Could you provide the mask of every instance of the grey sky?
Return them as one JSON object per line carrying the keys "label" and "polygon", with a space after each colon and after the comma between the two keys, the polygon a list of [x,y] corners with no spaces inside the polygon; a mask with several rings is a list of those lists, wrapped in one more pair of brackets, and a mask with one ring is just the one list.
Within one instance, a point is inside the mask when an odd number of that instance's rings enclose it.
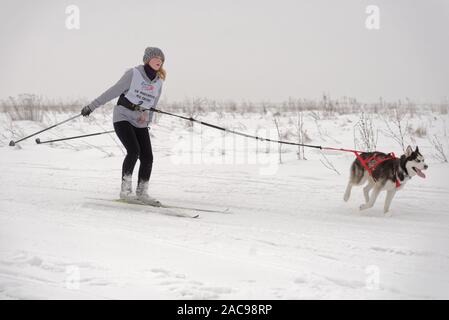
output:
{"label": "grey sky", "polygon": [[[163,49],[166,57],[165,67],[168,74],[163,96],[170,101],[197,96],[218,99],[281,101],[290,97],[319,98],[324,91],[330,93],[332,97],[351,96],[367,101],[375,101],[381,96],[389,100],[409,97],[415,100],[440,102],[449,95],[449,0],[342,0],[214,1],[208,0],[164,1],[57,1],[43,0],[39,1],[1,0],[0,5],[0,39],[2,44],[1,55],[0,98],[21,93],[37,93],[52,98],[73,98],[82,97],[92,100],[118,80],[126,69],[140,63],[145,46],[157,46]],[[66,5],[76,4],[80,9],[81,30],[66,30]],[[372,4],[380,7],[380,30],[373,31],[365,28],[366,6]]]}

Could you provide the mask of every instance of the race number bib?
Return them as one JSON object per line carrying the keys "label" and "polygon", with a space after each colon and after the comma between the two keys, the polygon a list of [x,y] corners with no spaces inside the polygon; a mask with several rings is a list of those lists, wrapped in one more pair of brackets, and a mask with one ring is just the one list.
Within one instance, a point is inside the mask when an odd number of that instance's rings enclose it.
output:
{"label": "race number bib", "polygon": [[155,101],[160,91],[161,80],[153,82],[148,82],[136,68],[133,68],[133,75],[130,87],[125,97],[131,102],[136,105],[142,106],[144,108],[148,109],[154,106]]}

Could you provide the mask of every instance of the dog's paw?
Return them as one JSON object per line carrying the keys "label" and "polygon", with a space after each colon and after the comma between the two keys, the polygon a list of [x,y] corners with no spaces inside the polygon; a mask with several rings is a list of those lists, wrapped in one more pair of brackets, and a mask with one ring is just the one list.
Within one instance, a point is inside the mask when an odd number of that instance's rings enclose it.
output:
{"label": "dog's paw", "polygon": [[349,195],[346,195],[345,193],[343,200],[346,202],[349,200]]}

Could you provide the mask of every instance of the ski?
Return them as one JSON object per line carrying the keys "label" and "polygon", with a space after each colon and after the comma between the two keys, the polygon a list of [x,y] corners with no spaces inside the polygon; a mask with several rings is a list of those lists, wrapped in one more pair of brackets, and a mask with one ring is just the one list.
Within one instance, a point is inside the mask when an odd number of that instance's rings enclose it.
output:
{"label": "ski", "polygon": [[[161,204],[161,206],[153,206],[152,207],[156,208],[175,209],[185,210],[189,210],[197,212],[203,212],[214,213],[229,214],[231,213],[228,207],[222,210],[216,209],[197,208],[197,207],[182,206],[172,205]],[[110,200],[112,199],[96,198],[90,198],[90,199],[106,201],[126,202],[130,203],[137,202],[133,204],[145,205],[152,206],[151,205],[143,203],[140,201],[136,199],[132,198],[128,200],[120,199]]]}
{"label": "ski", "polygon": [[170,208],[166,208],[159,206],[155,206],[148,204],[145,203],[136,199],[110,199],[94,198],[90,198],[88,199],[103,201],[112,203],[116,203],[126,205],[146,206],[155,209],[155,212],[158,213],[171,216],[190,218],[199,218],[199,214],[197,213],[190,214],[185,212],[181,212]]}
{"label": "ski", "polygon": [[208,209],[191,207],[182,206],[170,205],[166,205],[162,204],[161,207],[165,208],[180,209],[197,211],[204,212],[215,213],[219,213],[230,214],[229,208],[227,208],[223,210]]}
{"label": "ski", "polygon": [[[114,199],[113,201],[115,202],[127,204],[132,204],[137,205],[146,206],[154,208],[171,209],[175,209],[163,205],[159,206],[152,205],[138,200],[139,199]],[[173,211],[169,210],[171,211],[166,211],[171,215],[182,217],[193,218],[198,218],[200,214],[194,213],[196,214],[190,214],[183,212]]]}

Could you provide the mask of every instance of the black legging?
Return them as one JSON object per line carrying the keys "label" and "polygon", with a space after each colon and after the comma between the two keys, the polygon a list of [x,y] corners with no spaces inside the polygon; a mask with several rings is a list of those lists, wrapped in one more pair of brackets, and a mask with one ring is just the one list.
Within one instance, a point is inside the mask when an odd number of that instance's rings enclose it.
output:
{"label": "black legging", "polygon": [[120,140],[127,150],[127,154],[123,162],[122,171],[122,178],[126,175],[132,175],[137,159],[140,158],[140,166],[138,176],[138,182],[145,182],[149,181],[152,169],[153,159],[152,148],[149,133],[147,128],[136,128],[127,121],[114,122],[114,127],[115,131]]}

